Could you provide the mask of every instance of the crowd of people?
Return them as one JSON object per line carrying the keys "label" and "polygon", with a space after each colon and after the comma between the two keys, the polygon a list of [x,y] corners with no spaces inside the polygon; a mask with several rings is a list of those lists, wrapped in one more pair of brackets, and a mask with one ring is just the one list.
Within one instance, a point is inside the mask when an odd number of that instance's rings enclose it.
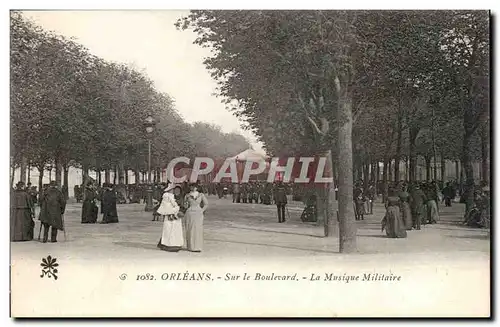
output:
{"label": "crowd of people", "polygon": [[[176,185],[168,183],[155,183],[152,187],[152,196],[155,206],[153,212],[153,221],[159,221],[161,217],[164,224],[162,236],[157,246],[164,250],[174,251],[180,246],[192,251],[201,251],[203,240],[203,217],[208,204],[206,194],[215,195],[222,199],[231,194],[233,203],[252,203],[268,205],[276,204],[278,223],[286,222],[288,195],[294,200],[300,200],[306,205],[300,217],[303,222],[317,222],[317,192],[302,185],[277,182],[250,181],[249,183],[184,183]],[[386,208],[386,213],[382,220],[382,229],[388,237],[399,238],[406,237],[408,230],[420,230],[422,225],[439,223],[439,207],[443,202],[445,206],[451,206],[453,202],[464,202],[464,188],[457,182],[440,183],[435,181],[410,183],[404,181],[390,183],[385,191],[383,186],[370,182],[366,187],[362,181],[357,181],[353,191],[353,203],[356,220],[364,220],[366,215],[373,215],[373,204],[380,196]],[[11,241],[28,241],[34,238],[35,205],[40,205],[39,219],[41,223],[39,238],[43,227],[43,242],[47,242],[50,234],[50,242],[57,242],[57,232],[64,229],[64,214],[67,198],[67,190],[57,186],[56,182],[52,181],[37,192],[36,187],[19,182],[12,193],[11,210]],[[98,223],[99,207],[102,215],[101,224],[119,223],[117,204],[147,202],[148,185],[115,185],[105,182],[101,187],[90,180],[85,186],[75,186],[75,197],[78,203],[82,201],[81,224]],[[490,213],[490,201],[489,188],[480,185],[474,192],[474,207],[465,215],[464,224],[473,227],[489,227]],[[178,245],[181,239],[183,245]]]}

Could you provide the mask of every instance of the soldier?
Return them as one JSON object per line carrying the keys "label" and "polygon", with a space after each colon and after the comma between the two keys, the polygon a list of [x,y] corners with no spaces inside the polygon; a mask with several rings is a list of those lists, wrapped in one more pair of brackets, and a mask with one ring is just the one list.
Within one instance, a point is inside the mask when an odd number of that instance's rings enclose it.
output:
{"label": "soldier", "polygon": [[51,230],[51,242],[57,242],[57,230],[63,230],[63,215],[65,211],[66,203],[65,197],[57,187],[57,183],[55,181],[51,181],[48,188],[43,193],[42,199],[40,204],[41,208],[39,219],[44,227],[44,233],[42,242],[45,243],[48,241],[49,227]]}
{"label": "soldier", "polygon": [[275,188],[274,193],[274,201],[277,207],[278,217],[278,222],[281,223],[286,222],[285,211],[287,203],[286,189],[281,181],[278,181]]}
{"label": "soldier", "polygon": [[247,203],[248,195],[247,196],[248,191],[248,187],[247,183],[242,183],[241,186],[240,193],[241,191],[241,197],[242,203]]}

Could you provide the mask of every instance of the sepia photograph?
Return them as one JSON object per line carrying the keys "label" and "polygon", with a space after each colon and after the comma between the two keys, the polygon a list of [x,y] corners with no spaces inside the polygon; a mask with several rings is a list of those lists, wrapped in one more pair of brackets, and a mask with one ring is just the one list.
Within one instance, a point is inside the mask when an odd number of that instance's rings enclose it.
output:
{"label": "sepia photograph", "polygon": [[492,102],[490,94],[491,11],[487,10],[173,10],[62,10],[10,9],[9,53],[10,317],[15,318],[111,317],[172,318],[363,318],[491,318],[491,274]]}

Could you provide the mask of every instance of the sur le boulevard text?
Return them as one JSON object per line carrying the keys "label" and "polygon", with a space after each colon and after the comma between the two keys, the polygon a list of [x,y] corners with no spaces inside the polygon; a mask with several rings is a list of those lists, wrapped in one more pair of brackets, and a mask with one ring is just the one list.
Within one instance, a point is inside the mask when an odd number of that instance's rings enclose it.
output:
{"label": "sur le boulevard text", "polygon": [[119,277],[120,280],[148,281],[156,281],[187,282],[192,281],[199,282],[224,281],[228,282],[241,281],[273,281],[277,282],[284,281],[332,282],[345,283],[368,282],[398,282],[402,280],[401,275],[397,275],[391,272],[379,273],[381,272],[367,272],[356,274],[323,272],[321,273],[296,273],[288,274],[255,272],[233,273],[228,272],[223,274],[205,273],[185,271],[185,272],[142,273],[136,274],[121,274]]}

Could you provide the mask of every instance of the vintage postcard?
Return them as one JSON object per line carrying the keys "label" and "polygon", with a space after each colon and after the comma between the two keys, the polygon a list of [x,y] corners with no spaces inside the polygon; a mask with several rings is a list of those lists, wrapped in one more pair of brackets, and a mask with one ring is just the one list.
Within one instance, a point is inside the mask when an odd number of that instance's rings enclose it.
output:
{"label": "vintage postcard", "polygon": [[11,317],[331,317],[491,317],[491,230],[490,12],[486,10],[97,10],[10,10],[10,269]]}

